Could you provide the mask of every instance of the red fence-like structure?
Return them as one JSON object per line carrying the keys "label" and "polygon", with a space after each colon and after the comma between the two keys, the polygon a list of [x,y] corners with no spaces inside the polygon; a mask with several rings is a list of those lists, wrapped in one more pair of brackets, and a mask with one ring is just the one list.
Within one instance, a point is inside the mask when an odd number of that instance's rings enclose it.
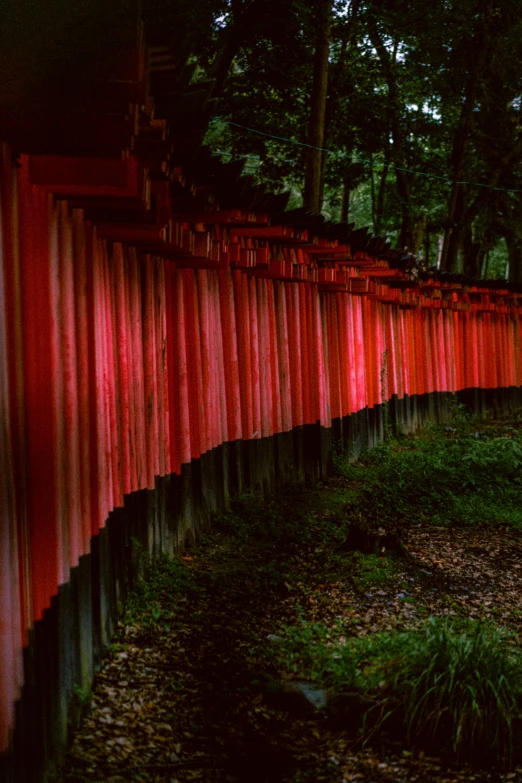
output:
{"label": "red fence-like structure", "polygon": [[[0,87],[0,151],[0,778],[39,783],[67,740],[75,687],[88,688],[135,575],[134,538],[151,554],[180,550],[235,493],[247,487],[271,491],[290,479],[313,480],[328,470],[332,437],[344,437],[355,452],[382,436],[387,425],[412,430],[426,420],[446,417],[448,399],[458,392],[480,409],[492,404],[514,409],[521,400],[522,291],[503,283],[489,284],[421,272],[384,242],[298,211],[285,212],[281,198],[267,196],[200,148],[205,102],[187,81],[183,58],[160,40],[175,36],[176,22],[155,7],[146,45],[138,5],[124,1],[110,5],[117,21],[101,28],[110,32],[109,58],[104,67],[97,35],[80,36],[74,46],[96,44],[93,84],[85,51],[75,62],[80,88],[65,93],[75,103],[63,117],[64,88],[28,100],[22,78],[20,105],[16,107],[10,85]],[[42,19],[40,50],[31,38],[14,59],[0,46],[0,58],[10,74],[30,74],[27,84],[39,84],[39,53],[59,27],[64,4],[50,2],[54,15]],[[12,32],[24,31],[13,3]]]}
{"label": "red fence-like structure", "polygon": [[[520,358],[522,309],[516,293],[429,280],[395,289],[383,280],[406,277],[383,261],[332,242],[311,241],[306,232],[268,225],[266,216],[224,210],[181,220],[171,211],[168,244],[155,227],[122,225],[86,219],[85,210],[76,206],[79,198],[138,198],[147,176],[133,158],[121,161],[61,159],[60,166],[36,156],[23,156],[15,166],[4,145],[0,178],[1,252],[0,292],[1,516],[0,727],[1,747],[7,749],[23,682],[22,650],[28,643],[30,629],[43,620],[55,596],[93,544],[113,510],[139,489],[156,490],[158,477],[180,474],[184,466],[225,444],[262,440],[309,425],[326,430],[361,411],[382,407],[387,401],[471,389],[519,388],[521,384]],[[171,551],[182,545],[192,521],[181,516],[173,523],[166,519],[150,533],[153,549]],[[84,676],[92,670],[93,654],[84,648]],[[169,245],[162,255],[158,243]]]}

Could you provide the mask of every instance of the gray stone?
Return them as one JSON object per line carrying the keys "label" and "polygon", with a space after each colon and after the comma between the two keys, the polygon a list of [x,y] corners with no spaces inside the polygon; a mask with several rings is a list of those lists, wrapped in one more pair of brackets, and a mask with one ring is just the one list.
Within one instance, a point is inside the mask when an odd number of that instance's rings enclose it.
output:
{"label": "gray stone", "polygon": [[327,704],[328,698],[326,690],[320,688],[308,682],[296,681],[292,681],[283,684],[283,692],[289,694],[295,694],[315,709],[323,709]]}

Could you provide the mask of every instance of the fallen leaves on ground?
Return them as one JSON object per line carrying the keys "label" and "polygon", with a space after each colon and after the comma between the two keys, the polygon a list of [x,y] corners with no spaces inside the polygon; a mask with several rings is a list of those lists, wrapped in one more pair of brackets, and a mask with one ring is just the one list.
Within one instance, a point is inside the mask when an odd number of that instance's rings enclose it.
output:
{"label": "fallen leaves on ground", "polygon": [[[522,571],[522,539],[507,528],[441,529],[422,523],[405,530],[405,541],[412,559],[382,557],[389,566],[372,585],[372,574],[359,571],[355,558],[343,560],[336,548],[310,542],[275,542],[272,548],[218,530],[179,564],[189,571],[196,589],[157,602],[153,619],[123,623],[95,681],[90,709],[71,745],[61,783],[143,781],[150,783],[242,783],[313,782],[422,783],[504,783],[522,781],[522,768],[506,771],[472,769],[380,737],[364,748],[354,731],[331,723],[322,713],[300,715],[271,702],[260,683],[267,677],[279,677],[265,653],[268,639],[275,638],[282,623],[295,623],[300,616],[327,624],[342,621],[350,634],[363,635],[386,629],[405,629],[428,615],[488,618],[519,633],[522,615],[519,584]],[[303,513],[336,519],[344,480],[336,478],[318,488],[297,490],[268,502],[280,515]]]}

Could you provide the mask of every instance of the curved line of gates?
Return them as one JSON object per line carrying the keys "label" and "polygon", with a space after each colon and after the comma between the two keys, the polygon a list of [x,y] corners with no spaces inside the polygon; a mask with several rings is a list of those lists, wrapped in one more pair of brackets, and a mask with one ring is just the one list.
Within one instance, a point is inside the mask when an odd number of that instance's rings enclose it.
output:
{"label": "curved line of gates", "polygon": [[1,173],[0,356],[0,411],[6,424],[0,436],[0,466],[4,480],[0,495],[0,604],[4,616],[0,625],[0,660],[5,687],[0,690],[0,749],[5,748],[21,683],[21,649],[27,640],[27,631],[43,612],[113,508],[123,505],[123,495],[142,488],[154,488],[154,477],[180,472],[181,465],[226,441],[265,437],[316,421],[329,428],[331,420],[380,403],[391,397],[476,387],[521,386],[520,355],[521,320],[518,313],[468,312],[423,308],[407,309],[347,293],[320,293],[316,285],[257,278],[239,270],[177,269],[174,263],[101,238],[78,210],[69,211],[67,201],[54,202],[44,190],[30,185],[5,156]]}

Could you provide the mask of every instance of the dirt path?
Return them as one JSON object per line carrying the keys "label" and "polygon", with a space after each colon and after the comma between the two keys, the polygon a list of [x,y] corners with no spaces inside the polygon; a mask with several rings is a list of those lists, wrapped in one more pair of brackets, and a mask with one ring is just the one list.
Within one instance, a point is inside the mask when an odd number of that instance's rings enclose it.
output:
{"label": "dirt path", "polygon": [[66,759],[61,783],[143,781],[177,783],[265,783],[317,781],[419,782],[448,783],[455,781],[522,781],[522,768],[506,772],[473,770],[425,755],[385,736],[363,749],[355,731],[310,708],[301,700],[282,695],[272,686],[282,678],[269,651],[283,623],[294,623],[301,617],[328,623],[341,619],[349,634],[366,634],[377,630],[409,627],[424,616],[449,614],[489,618],[520,631],[522,620],[520,593],[522,540],[506,529],[455,530],[412,526],[404,534],[411,559],[388,553],[366,555],[347,551],[329,533],[342,517],[348,482],[339,478],[312,490],[297,490],[273,501],[246,500],[236,515],[226,516],[217,521],[217,530],[190,555],[154,573],[152,585],[131,607],[94,686],[90,709]]}

